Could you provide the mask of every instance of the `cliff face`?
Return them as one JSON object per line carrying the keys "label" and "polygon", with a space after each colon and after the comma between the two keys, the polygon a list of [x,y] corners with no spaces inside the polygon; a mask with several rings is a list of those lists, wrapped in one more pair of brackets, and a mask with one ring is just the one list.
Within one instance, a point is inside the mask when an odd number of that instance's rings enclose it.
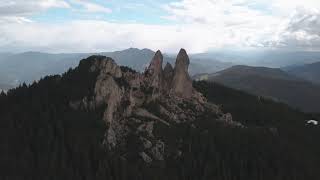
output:
{"label": "cliff face", "polygon": [[143,74],[134,71],[128,68],[117,66],[112,59],[101,56],[90,58],[91,63],[90,71],[98,74],[94,91],[94,97],[86,97],[83,101],[85,105],[78,107],[93,108],[105,107],[103,119],[107,127],[103,144],[110,150],[122,149],[128,145],[129,137],[136,137],[138,142],[139,150],[138,155],[146,162],[151,162],[155,160],[163,160],[170,155],[179,155],[178,150],[168,152],[167,147],[167,142],[155,134],[155,129],[159,127],[167,128],[186,123],[193,127],[193,122],[199,120],[203,115],[212,114],[217,118],[212,120],[220,121],[226,124],[234,126],[241,126],[241,124],[232,121],[231,115],[224,115],[220,109],[216,105],[208,103],[204,97],[192,87],[192,82],[189,76],[188,71],[189,59],[186,51],[182,49],[177,56],[176,64],[174,68],[169,64],[162,69],[163,57],[160,51],[157,51],[149,66]]}
{"label": "cliff face", "polygon": [[164,69],[162,68],[163,60],[163,54],[159,51],[156,52],[149,66],[146,70],[144,74],[145,80],[149,82],[149,86],[153,87],[154,96],[156,92],[162,94],[165,92],[169,92],[173,94],[182,98],[192,98],[193,92],[192,81],[188,73],[188,69],[190,61],[188,56],[185,50],[181,49],[177,57],[174,69],[171,64],[167,63]]}

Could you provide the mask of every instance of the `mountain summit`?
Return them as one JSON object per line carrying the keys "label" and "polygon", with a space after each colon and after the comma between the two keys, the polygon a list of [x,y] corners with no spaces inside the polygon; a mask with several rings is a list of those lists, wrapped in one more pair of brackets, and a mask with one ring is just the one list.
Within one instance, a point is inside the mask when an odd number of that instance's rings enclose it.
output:
{"label": "mountain summit", "polygon": [[177,58],[174,70],[174,75],[172,83],[173,91],[177,94],[183,97],[187,97],[188,98],[192,96],[192,81],[188,73],[188,70],[190,62],[189,58],[185,50],[183,49],[181,49],[177,57]]}
{"label": "mountain summit", "polygon": [[208,103],[204,97],[192,87],[192,81],[188,73],[189,58],[185,50],[181,49],[177,57],[174,69],[168,62],[164,70],[162,69],[163,57],[160,51],[156,52],[149,66],[144,73],[138,73],[126,67],[120,67],[111,58],[107,58],[103,56],[92,56],[80,62],[79,69],[85,64],[89,64],[89,68],[90,73],[98,74],[94,89],[94,94],[90,97],[86,97],[70,102],[71,106],[76,109],[82,108],[89,109],[105,108],[102,118],[106,124],[107,128],[103,144],[110,150],[126,147],[128,142],[129,137],[136,136],[142,147],[139,154],[144,161],[149,162],[156,160],[164,160],[166,156],[171,156],[166,153],[167,142],[155,135],[154,129],[160,126],[168,127],[187,122],[191,124],[202,116],[212,114],[219,120],[233,126],[241,126],[240,123],[233,122],[230,114],[226,115],[215,105]]}

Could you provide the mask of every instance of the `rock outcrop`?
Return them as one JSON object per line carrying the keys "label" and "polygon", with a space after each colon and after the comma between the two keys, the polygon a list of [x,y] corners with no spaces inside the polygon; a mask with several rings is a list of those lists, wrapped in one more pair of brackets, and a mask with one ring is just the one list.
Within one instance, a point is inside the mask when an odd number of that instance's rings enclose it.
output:
{"label": "rock outcrop", "polygon": [[[174,69],[168,62],[162,70],[163,57],[160,51],[157,51],[150,64],[144,73],[139,73],[132,70],[130,68],[118,66],[112,59],[101,56],[90,57],[90,72],[98,74],[95,85],[93,97],[86,97],[81,101],[69,103],[72,108],[80,107],[93,108],[104,108],[103,118],[107,128],[103,144],[110,150],[114,150],[128,145],[129,139],[135,136],[141,147],[138,156],[147,163],[164,160],[167,156],[166,149],[166,141],[155,134],[155,128],[160,127],[169,128],[178,124],[185,123],[193,124],[197,120],[208,114],[214,114],[217,121],[228,124],[234,125],[231,114],[224,115],[217,105],[207,103],[206,99],[198,92],[193,89],[192,85],[192,81],[188,73],[189,59],[186,51],[183,49],[179,52]],[[180,152],[178,149],[173,152]]]}
{"label": "rock outcrop", "polygon": [[158,50],[154,56],[150,64],[145,73],[145,75],[149,81],[150,85],[156,89],[154,90],[159,90],[162,88],[163,78],[163,71],[162,67],[163,61],[163,57],[162,53]]}
{"label": "rock outcrop", "polygon": [[174,71],[174,70],[171,64],[169,63],[168,62],[165,66],[165,67],[163,71],[164,87],[164,89],[171,89],[172,82]]}
{"label": "rock outcrop", "polygon": [[181,49],[177,57],[176,62],[174,69],[174,74],[172,82],[172,89],[174,93],[184,98],[190,98],[192,95],[193,88],[192,87],[192,80],[189,75],[188,72],[189,62],[190,64],[189,58],[185,50],[183,49]]}

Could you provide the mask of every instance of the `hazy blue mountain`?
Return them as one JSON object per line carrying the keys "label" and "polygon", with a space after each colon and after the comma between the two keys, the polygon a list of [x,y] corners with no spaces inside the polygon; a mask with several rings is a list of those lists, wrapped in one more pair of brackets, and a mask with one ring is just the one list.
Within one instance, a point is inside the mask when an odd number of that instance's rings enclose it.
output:
{"label": "hazy blue mountain", "polygon": [[203,59],[195,58],[191,57],[191,62],[189,72],[192,76],[193,75],[200,73],[214,73],[225,69],[231,67],[236,64],[234,64],[229,62],[223,62],[213,59]]}
{"label": "hazy blue mountain", "polygon": [[200,54],[196,54],[191,57],[203,59],[212,58],[224,62],[231,62],[235,64],[240,64],[252,66],[259,66],[272,67],[276,68],[294,65],[300,65],[317,62],[320,58],[320,52],[304,51],[296,51],[274,50],[245,50],[241,51],[233,50],[221,50],[217,51],[212,51],[205,53]]}
{"label": "hazy blue mountain", "polygon": [[12,53],[0,53],[0,64],[1,62],[1,61],[5,60],[8,56],[12,55]]}
{"label": "hazy blue mountain", "polygon": [[[101,53],[102,55],[110,57],[114,59],[118,64],[131,67],[132,68],[139,71],[143,71],[148,65],[150,60],[154,56],[155,52],[149,49],[144,49],[140,50],[135,48],[132,48],[121,51],[119,51],[111,52]],[[219,71],[227,68],[232,66],[233,64],[232,63],[222,62],[212,59],[205,59],[191,58],[190,61],[191,61],[189,71],[190,74],[194,75],[200,73],[200,72],[205,73],[211,73]],[[164,54],[164,65],[168,62],[174,65],[175,61],[176,55],[166,54]]]}
{"label": "hazy blue mountain", "polygon": [[149,49],[142,49],[142,50],[134,48],[130,48],[122,51],[109,52],[99,53],[102,55],[113,58],[118,64],[128,66],[136,70],[141,71],[145,69],[145,67],[149,64],[150,58],[151,60],[155,53],[155,52]]}
{"label": "hazy blue mountain", "polygon": [[24,53],[10,55],[0,61],[0,83],[7,84],[14,86],[19,84],[23,82],[29,83],[42,77],[46,75],[54,74],[63,72],[67,69],[76,65],[78,61],[77,59],[85,56],[84,54],[51,54],[36,52],[28,52]]}
{"label": "hazy blue mountain", "polygon": [[[5,87],[13,87],[25,82],[30,83],[47,75],[58,74],[65,72],[70,68],[78,65],[79,61],[91,55],[99,54],[113,58],[118,64],[130,67],[138,71],[143,71],[147,67],[150,60],[154,55],[154,51],[147,49],[141,49],[132,48],[121,51],[94,53],[79,53],[59,54],[55,54],[36,52],[29,52],[14,54],[4,53],[6,54],[0,54],[0,84],[9,84]],[[216,72],[232,66],[232,64],[211,60],[205,60],[191,59],[191,64],[189,69],[191,74],[196,74],[201,72],[210,73]],[[173,64],[175,61],[175,57],[164,55],[164,63],[169,62]]]}
{"label": "hazy blue mountain", "polygon": [[293,75],[299,77],[317,84],[320,84],[320,62],[316,62],[316,63],[307,64],[299,66],[291,66],[284,68],[284,70]]}
{"label": "hazy blue mountain", "polygon": [[280,69],[272,68],[259,67],[239,66],[235,66],[219,72],[211,74],[204,74],[196,76],[195,78],[201,80],[206,80],[220,83],[229,87],[239,89],[253,94],[270,98],[277,101],[280,101],[307,112],[320,112],[320,108],[319,104],[320,100],[320,86],[318,86],[294,76],[288,74]]}

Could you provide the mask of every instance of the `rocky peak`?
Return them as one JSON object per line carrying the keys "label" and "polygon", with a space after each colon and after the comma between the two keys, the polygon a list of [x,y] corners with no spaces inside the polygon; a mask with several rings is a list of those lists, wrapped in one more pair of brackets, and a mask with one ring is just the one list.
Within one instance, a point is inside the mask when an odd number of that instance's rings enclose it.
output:
{"label": "rocky peak", "polygon": [[179,96],[183,97],[184,98],[190,98],[192,95],[193,88],[192,85],[192,80],[189,75],[188,73],[188,69],[190,61],[188,56],[185,50],[183,49],[181,49],[177,57],[175,65],[173,78],[172,83],[172,91]]}
{"label": "rocky peak", "polygon": [[163,74],[162,70],[163,56],[160,50],[158,50],[155,54],[153,58],[150,63],[149,67],[146,69],[145,73],[146,79],[147,77],[149,82],[155,89],[160,90],[162,85]]}
{"label": "rocky peak", "polygon": [[188,57],[187,53],[185,49],[180,49],[180,50],[177,56],[176,61],[175,68],[179,68],[183,69],[188,75],[188,68],[190,63],[189,56]]}
{"label": "rocky peak", "polygon": [[158,50],[155,54],[152,60],[151,61],[149,66],[146,72],[153,75],[159,75],[157,74],[162,73],[162,66],[163,60],[163,56],[160,50]]}
{"label": "rocky peak", "polygon": [[[176,155],[168,153],[166,140],[157,135],[155,129],[161,127],[168,128],[182,123],[186,123],[191,125],[206,114],[215,114],[216,120],[226,123],[232,124],[232,115],[225,116],[218,106],[207,103],[206,99],[198,92],[193,89],[191,80],[188,74],[189,57],[183,48],[177,57],[176,65],[174,69],[168,62],[162,71],[163,56],[159,50],[153,58],[148,69],[142,74],[134,71],[129,68],[119,66],[110,58],[98,56],[93,56],[89,58],[90,62],[87,66],[91,72],[97,73],[93,97],[87,97],[77,102],[69,102],[73,108],[79,107],[92,108],[104,108],[102,117],[107,127],[103,144],[110,150],[114,150],[118,148],[123,149],[128,145],[128,140],[133,137],[137,138],[138,142],[141,147],[138,156],[146,162],[159,161],[164,160],[167,156]],[[87,63],[82,60],[81,64]]]}
{"label": "rocky peak", "polygon": [[107,57],[103,56],[93,55],[95,56],[91,56],[85,61],[81,61],[79,67],[80,68],[87,68],[89,65],[89,71],[92,72],[97,72],[100,74],[108,74],[118,78],[122,76],[122,73],[120,68],[115,62],[112,58]]}

